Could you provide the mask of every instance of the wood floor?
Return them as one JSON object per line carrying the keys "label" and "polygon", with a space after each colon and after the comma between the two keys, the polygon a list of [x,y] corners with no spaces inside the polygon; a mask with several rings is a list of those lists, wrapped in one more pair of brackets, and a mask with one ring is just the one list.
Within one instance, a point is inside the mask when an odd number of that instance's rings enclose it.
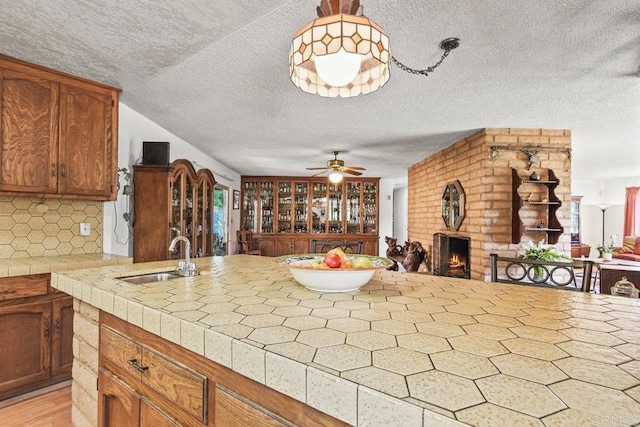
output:
{"label": "wood floor", "polygon": [[72,402],[71,391],[71,385],[66,387],[23,401],[14,404],[0,409],[0,425],[3,427],[68,427],[72,426],[71,415],[71,406]]}

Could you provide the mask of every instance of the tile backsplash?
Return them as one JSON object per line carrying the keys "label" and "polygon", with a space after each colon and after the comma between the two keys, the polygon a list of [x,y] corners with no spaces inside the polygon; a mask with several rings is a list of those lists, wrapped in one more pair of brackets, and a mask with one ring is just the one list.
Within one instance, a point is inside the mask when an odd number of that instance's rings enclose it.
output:
{"label": "tile backsplash", "polygon": [[[102,237],[103,203],[98,201],[93,201],[58,199],[47,199],[20,197],[0,197],[0,259],[7,258],[17,258],[28,257],[102,253]],[[90,236],[84,236],[80,235],[80,223],[90,223]]]}

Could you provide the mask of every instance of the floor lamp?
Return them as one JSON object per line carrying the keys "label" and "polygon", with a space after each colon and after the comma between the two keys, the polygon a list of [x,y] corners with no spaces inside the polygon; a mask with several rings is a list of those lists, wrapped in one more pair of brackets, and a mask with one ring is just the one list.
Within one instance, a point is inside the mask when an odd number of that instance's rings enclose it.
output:
{"label": "floor lamp", "polygon": [[604,245],[605,241],[605,213],[609,206],[610,205],[599,205],[599,207],[602,211],[602,242]]}

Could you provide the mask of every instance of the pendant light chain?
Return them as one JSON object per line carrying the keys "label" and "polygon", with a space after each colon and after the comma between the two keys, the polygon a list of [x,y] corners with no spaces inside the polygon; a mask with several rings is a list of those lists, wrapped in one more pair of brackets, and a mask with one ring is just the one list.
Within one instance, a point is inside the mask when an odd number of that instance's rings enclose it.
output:
{"label": "pendant light chain", "polygon": [[435,70],[444,60],[448,56],[451,51],[459,46],[459,39],[455,38],[444,39],[440,44],[440,48],[444,50],[444,52],[441,57],[439,61],[434,64],[434,65],[421,70],[411,68],[405,65],[399,61],[393,56],[391,58],[393,63],[403,70],[411,74],[419,74],[427,76]]}

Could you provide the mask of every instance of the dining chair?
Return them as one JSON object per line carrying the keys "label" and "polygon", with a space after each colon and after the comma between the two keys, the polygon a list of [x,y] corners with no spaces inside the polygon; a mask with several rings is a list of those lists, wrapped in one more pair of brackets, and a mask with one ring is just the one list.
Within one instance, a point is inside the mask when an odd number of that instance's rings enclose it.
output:
{"label": "dining chair", "polygon": [[362,254],[363,248],[363,241],[351,242],[340,242],[326,241],[312,240],[312,253],[324,253],[331,249],[337,248],[341,248],[346,254]]}
{"label": "dining chair", "polygon": [[254,238],[252,232],[248,230],[237,230],[238,253],[241,254],[256,255],[261,256],[261,251],[259,245],[259,240]]}

